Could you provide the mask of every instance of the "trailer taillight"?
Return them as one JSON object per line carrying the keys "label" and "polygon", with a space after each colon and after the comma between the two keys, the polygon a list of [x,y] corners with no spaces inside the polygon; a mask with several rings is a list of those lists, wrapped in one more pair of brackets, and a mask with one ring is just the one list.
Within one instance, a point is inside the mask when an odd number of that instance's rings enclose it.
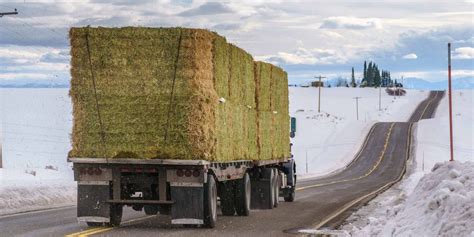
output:
{"label": "trailer taillight", "polygon": [[192,175],[192,171],[188,169],[186,169],[184,173],[186,177],[190,177]]}
{"label": "trailer taillight", "polygon": [[95,175],[101,175],[102,174],[102,170],[100,168],[96,168],[95,171]]}
{"label": "trailer taillight", "polygon": [[200,171],[198,170],[194,170],[193,173],[194,178],[195,177],[199,177],[200,175]]}
{"label": "trailer taillight", "polygon": [[87,171],[88,176],[89,175],[93,175],[94,173],[94,168],[88,168]]}
{"label": "trailer taillight", "polygon": [[81,175],[85,175],[87,173],[87,169],[83,167],[79,169],[79,171]]}
{"label": "trailer taillight", "polygon": [[180,177],[184,176],[184,171],[182,169],[178,169],[176,172],[177,176]]}

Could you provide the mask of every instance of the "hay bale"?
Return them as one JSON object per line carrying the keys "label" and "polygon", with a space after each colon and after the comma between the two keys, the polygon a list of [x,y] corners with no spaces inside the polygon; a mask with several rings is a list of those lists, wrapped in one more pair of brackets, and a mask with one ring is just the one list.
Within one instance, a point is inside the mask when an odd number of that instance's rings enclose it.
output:
{"label": "hay bale", "polygon": [[[283,118],[275,119],[268,111],[260,116],[259,108],[271,109],[269,82],[271,65],[265,63],[261,88],[268,88],[263,90],[258,89],[257,71],[251,56],[238,47],[228,44],[224,38],[206,30],[177,28],[155,28],[127,27],[125,28],[72,28],[70,32],[71,50],[71,85],[70,94],[73,104],[74,121],[72,137],[73,148],[69,155],[75,157],[122,157],[139,158],[198,159],[217,161],[225,161],[245,159],[272,159],[272,147],[274,143],[270,130]],[[260,132],[266,140],[261,142],[266,147],[262,148],[257,147]],[[258,155],[259,148],[264,150],[266,155]],[[264,95],[264,99],[259,102],[258,93]],[[277,143],[283,143],[280,137]]]}
{"label": "hay bale", "polygon": [[259,159],[277,159],[289,156],[289,140],[288,87],[287,75],[285,71],[280,68],[264,62],[255,62],[255,75],[257,99],[258,133],[258,141]]}

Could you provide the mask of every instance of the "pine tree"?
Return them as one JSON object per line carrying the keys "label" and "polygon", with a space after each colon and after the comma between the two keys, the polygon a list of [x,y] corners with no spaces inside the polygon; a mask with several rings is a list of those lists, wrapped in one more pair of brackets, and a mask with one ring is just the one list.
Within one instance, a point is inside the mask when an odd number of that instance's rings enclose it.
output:
{"label": "pine tree", "polygon": [[374,74],[374,85],[375,87],[379,87],[381,84],[381,79],[380,72],[377,65],[375,65]]}
{"label": "pine tree", "polygon": [[371,62],[369,62],[367,70],[366,75],[367,86],[369,87],[373,86],[373,79],[374,75],[373,70],[373,63]]}
{"label": "pine tree", "polygon": [[354,67],[352,67],[352,71],[351,82],[351,87],[356,87],[355,76],[354,71]]}
{"label": "pine tree", "polygon": [[367,64],[365,60],[364,63],[364,69],[362,82],[366,81],[367,79]]}

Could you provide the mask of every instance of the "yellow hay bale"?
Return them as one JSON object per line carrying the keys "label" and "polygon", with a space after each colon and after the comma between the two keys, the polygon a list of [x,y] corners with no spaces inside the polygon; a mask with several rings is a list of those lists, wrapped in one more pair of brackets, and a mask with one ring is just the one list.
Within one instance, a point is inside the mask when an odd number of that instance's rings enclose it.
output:
{"label": "yellow hay bale", "polygon": [[[226,42],[225,38],[207,30],[176,28],[149,28],[137,27],[115,28],[88,28],[72,28],[70,32],[71,54],[71,84],[70,95],[72,99],[74,119],[72,138],[72,149],[69,155],[75,157],[127,157],[132,158],[201,159],[213,161],[225,161],[245,159],[268,159],[287,155],[280,149],[273,150],[272,146],[280,146],[286,141],[281,135],[288,137],[287,127],[274,129],[278,133],[272,134],[274,126],[280,127],[288,113],[288,102],[280,97],[285,95],[286,73],[278,72],[278,91],[271,92],[272,65],[264,63],[260,69],[250,55],[241,49]],[[281,116],[271,115],[272,103],[282,111]],[[272,92],[279,101],[271,102]]]}

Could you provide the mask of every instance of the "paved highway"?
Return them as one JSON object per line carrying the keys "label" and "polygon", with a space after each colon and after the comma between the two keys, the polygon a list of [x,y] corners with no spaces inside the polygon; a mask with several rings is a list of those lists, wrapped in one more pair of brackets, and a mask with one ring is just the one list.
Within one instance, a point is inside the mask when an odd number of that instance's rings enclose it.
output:
{"label": "paved highway", "polygon": [[428,98],[421,102],[410,118],[408,122],[391,122],[378,123],[373,126],[366,138],[359,152],[347,168],[338,173],[318,179],[305,180],[298,183],[296,199],[293,203],[280,202],[279,208],[271,210],[252,210],[250,217],[232,217],[219,215],[217,224],[215,229],[193,228],[187,228],[179,226],[171,226],[166,216],[146,216],[142,213],[133,211],[128,208],[124,209],[123,224],[117,228],[101,227],[89,228],[84,224],[76,223],[76,207],[71,207],[0,217],[0,236],[190,236],[290,236],[304,229],[311,229],[336,226],[361,205],[367,202],[372,198],[398,181],[404,173],[406,161],[410,157],[411,141],[411,132],[413,123],[419,120],[432,117],[440,100],[445,94],[441,91],[435,91],[430,93]]}

